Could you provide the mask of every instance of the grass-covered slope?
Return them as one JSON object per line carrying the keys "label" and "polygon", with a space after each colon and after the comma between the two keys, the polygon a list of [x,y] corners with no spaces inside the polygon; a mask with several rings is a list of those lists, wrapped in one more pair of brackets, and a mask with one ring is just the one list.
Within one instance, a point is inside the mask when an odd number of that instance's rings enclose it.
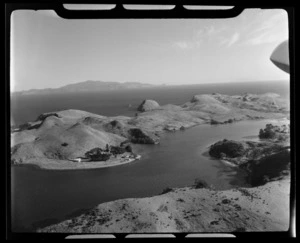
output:
{"label": "grass-covered slope", "polygon": [[289,179],[281,180],[270,182],[262,186],[251,188],[242,188],[223,191],[217,191],[206,188],[197,189],[188,187],[186,188],[175,189],[165,194],[147,198],[127,199],[123,199],[101,204],[81,215],[54,225],[49,226],[38,230],[38,232],[90,233],[134,233],[189,232],[209,232],[264,231],[286,231],[289,227]]}
{"label": "grass-covered slope", "polygon": [[273,94],[257,95],[246,94],[239,96],[232,96],[217,94],[206,94],[195,96],[188,102],[180,106],[172,105],[158,106],[154,109],[138,113],[133,117],[118,116],[116,117],[107,117],[78,110],[67,110],[41,114],[36,121],[27,123],[13,130],[11,137],[11,156],[12,162],[16,164],[23,163],[27,163],[33,160],[53,159],[59,161],[82,156],[88,151],[96,147],[105,148],[106,144],[117,146],[121,143],[127,140],[133,143],[147,143],[154,144],[158,143],[161,132],[178,130],[205,123],[219,124],[249,119],[278,118],[288,116],[288,101],[282,99],[277,95]]}

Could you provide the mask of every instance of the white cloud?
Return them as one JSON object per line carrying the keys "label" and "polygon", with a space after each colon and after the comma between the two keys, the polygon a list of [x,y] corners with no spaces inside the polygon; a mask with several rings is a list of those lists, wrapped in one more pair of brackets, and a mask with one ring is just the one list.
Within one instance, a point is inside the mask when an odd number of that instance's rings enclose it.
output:
{"label": "white cloud", "polygon": [[278,42],[282,40],[284,40],[280,38],[280,37],[274,34],[266,33],[264,33],[260,34],[260,35],[248,40],[246,43],[246,44],[255,45],[270,43]]}
{"label": "white cloud", "polygon": [[218,34],[226,30],[227,28],[224,26],[217,28],[215,26],[211,25],[209,26],[205,26],[204,28],[200,29],[195,32],[195,37],[198,38],[209,38],[213,37]]}
{"label": "white cloud", "polygon": [[287,22],[287,16],[286,12],[282,11],[281,12],[274,15],[266,19],[259,23],[259,26],[252,32],[255,33],[262,31],[267,31],[275,28],[279,25]]}
{"label": "white cloud", "polygon": [[184,41],[177,41],[179,42],[175,42],[174,45],[174,46],[179,48],[182,49],[190,49],[191,47],[191,45]]}
{"label": "white cloud", "polygon": [[271,43],[279,42],[287,39],[288,37],[288,22],[287,15],[285,11],[280,11],[280,12],[273,15],[269,14],[273,12],[267,12],[261,15],[259,19],[261,21],[256,21],[250,32],[246,35],[246,41],[242,44],[249,45],[257,45]]}
{"label": "white cloud", "polygon": [[228,47],[232,46],[235,43],[240,39],[240,34],[236,32],[233,35],[228,38],[224,38],[224,36],[220,41],[220,45],[223,46],[221,45],[226,45]]}
{"label": "white cloud", "polygon": [[233,35],[229,40],[227,46],[229,47],[238,41],[240,37],[240,34],[238,33],[234,33]]}
{"label": "white cloud", "polygon": [[173,45],[173,46],[177,48],[186,50],[190,49],[197,48],[201,45],[201,41],[176,41],[178,42],[174,42]]}
{"label": "white cloud", "polygon": [[223,26],[224,27],[216,28],[215,26],[211,25],[210,26],[206,26],[200,29],[194,31],[194,33],[192,35],[190,40],[183,40],[177,41],[173,43],[173,47],[181,49],[187,50],[195,48],[199,48],[205,42],[211,41],[211,40],[216,38],[217,35],[227,29]]}

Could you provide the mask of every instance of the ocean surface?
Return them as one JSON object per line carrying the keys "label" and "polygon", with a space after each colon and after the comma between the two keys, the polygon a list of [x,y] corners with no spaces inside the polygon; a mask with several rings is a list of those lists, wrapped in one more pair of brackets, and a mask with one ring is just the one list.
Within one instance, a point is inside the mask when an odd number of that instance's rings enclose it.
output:
{"label": "ocean surface", "polygon": [[262,82],[242,83],[211,84],[174,86],[166,86],[143,89],[110,91],[98,93],[81,93],[61,94],[43,95],[21,96],[11,96],[11,123],[19,125],[26,122],[35,120],[41,113],[50,112],[68,109],[76,109],[83,110],[105,116],[115,116],[119,115],[134,116],[137,106],[145,99],[155,99],[160,105],[171,104],[175,104],[180,105],[191,100],[192,96],[198,94],[205,94],[218,93],[230,95],[237,95],[245,93],[263,94],[269,92],[277,93],[284,97],[289,97],[289,81],[267,81]]}
{"label": "ocean surface", "polygon": [[[193,185],[195,179],[202,179],[217,189],[222,190],[242,186],[248,186],[243,172],[235,168],[227,166],[218,160],[214,160],[205,155],[209,145],[223,138],[239,140],[248,139],[257,140],[258,130],[271,121],[263,120],[261,121],[246,121],[218,126],[202,125],[185,130],[166,134],[159,145],[139,145],[135,147],[136,152],[142,155],[142,159],[125,165],[101,169],[74,171],[48,171],[29,166],[12,166],[11,171],[11,190],[12,228],[13,232],[22,232],[31,231],[39,227],[46,226],[80,214],[84,210],[94,207],[100,203],[123,198],[146,197],[159,194],[167,187],[183,187]],[[225,94],[257,93],[274,92],[286,97],[289,95],[288,85],[282,81],[275,84],[237,85],[200,85],[180,87],[167,87],[156,89],[111,92],[94,94],[85,94],[48,96],[23,97],[12,100],[12,115],[17,124],[33,120],[41,113],[66,109],[80,109],[108,116],[123,115],[131,116],[143,99],[155,99],[161,104],[183,104],[196,94],[215,92]]]}

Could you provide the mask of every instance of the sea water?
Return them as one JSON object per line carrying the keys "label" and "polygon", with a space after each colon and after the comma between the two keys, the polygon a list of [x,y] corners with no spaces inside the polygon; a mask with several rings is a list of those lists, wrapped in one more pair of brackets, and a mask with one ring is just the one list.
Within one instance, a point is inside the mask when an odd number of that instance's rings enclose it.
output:
{"label": "sea water", "polygon": [[[271,121],[263,121],[245,121],[223,125],[202,125],[185,130],[166,134],[158,145],[140,145],[136,146],[143,159],[124,165],[102,169],[71,171],[51,171],[43,170],[30,166],[12,166],[11,171],[11,193],[12,227],[14,232],[31,231],[37,228],[61,221],[72,216],[80,214],[81,210],[92,208],[100,203],[123,198],[146,197],[159,194],[167,187],[179,187],[192,186],[196,179],[201,179],[216,189],[221,190],[242,186],[248,186],[245,182],[243,172],[235,168],[229,167],[218,160],[212,159],[205,155],[209,145],[224,138],[239,140],[254,138],[258,135],[259,130]],[[23,97],[23,101],[14,100],[12,114],[15,114],[15,120],[19,123],[36,118],[40,113],[66,109],[80,109],[104,115],[129,115],[134,114],[136,106],[144,99],[154,99],[163,104],[181,104],[189,100],[193,94],[214,92],[232,94],[237,94],[245,92],[254,93],[246,87],[242,88],[236,86],[236,90],[232,90],[232,86],[223,89],[215,87],[198,86],[193,88],[179,89],[180,88],[125,91],[112,92],[115,96],[107,93],[72,95],[65,96]],[[275,92],[277,87],[273,86],[273,90],[268,86],[268,92]],[[259,88],[261,94],[265,88]],[[254,91],[258,87],[252,87]],[[22,115],[16,115],[19,111]],[[284,89],[279,89],[283,93]]]}

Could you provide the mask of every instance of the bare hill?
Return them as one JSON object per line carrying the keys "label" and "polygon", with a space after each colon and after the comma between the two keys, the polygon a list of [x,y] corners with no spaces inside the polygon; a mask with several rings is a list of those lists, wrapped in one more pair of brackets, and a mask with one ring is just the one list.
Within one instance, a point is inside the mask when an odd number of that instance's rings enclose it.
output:
{"label": "bare hill", "polygon": [[165,194],[147,198],[127,199],[118,200],[101,204],[94,208],[79,216],[38,230],[38,232],[91,233],[130,233],[195,232],[239,232],[248,231],[252,232],[267,231],[286,231],[289,227],[289,189],[290,187],[289,178],[270,182],[262,186],[251,188],[242,188],[223,191],[217,191],[207,188],[196,189],[190,187],[175,189]]}
{"label": "bare hill", "polygon": [[66,110],[41,114],[36,121],[24,124],[17,128],[12,129],[12,153],[11,157],[14,164],[25,163],[39,163],[35,161],[46,159],[54,159],[60,161],[71,158],[83,156],[85,152],[96,147],[104,148],[107,144],[116,146],[125,141],[136,143],[145,143],[154,144],[158,143],[160,134],[165,131],[174,131],[205,123],[217,124],[221,124],[249,119],[277,118],[288,117],[289,112],[288,101],[282,99],[277,95],[273,94],[257,95],[246,94],[239,96],[232,96],[217,94],[211,94],[209,95],[197,95],[193,97],[191,101],[180,106],[172,105],[159,106],[159,109],[150,110],[139,113],[134,117],[116,116],[118,117],[107,117],[78,110]]}

